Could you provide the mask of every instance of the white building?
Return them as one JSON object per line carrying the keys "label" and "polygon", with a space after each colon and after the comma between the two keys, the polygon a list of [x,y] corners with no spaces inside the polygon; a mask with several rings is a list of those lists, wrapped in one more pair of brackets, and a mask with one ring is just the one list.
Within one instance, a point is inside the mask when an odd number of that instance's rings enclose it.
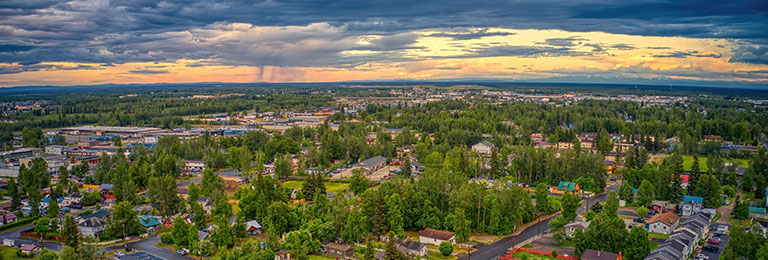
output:
{"label": "white building", "polygon": [[487,141],[485,141],[472,145],[471,149],[474,151],[484,155],[491,155],[493,150],[496,146],[494,144]]}

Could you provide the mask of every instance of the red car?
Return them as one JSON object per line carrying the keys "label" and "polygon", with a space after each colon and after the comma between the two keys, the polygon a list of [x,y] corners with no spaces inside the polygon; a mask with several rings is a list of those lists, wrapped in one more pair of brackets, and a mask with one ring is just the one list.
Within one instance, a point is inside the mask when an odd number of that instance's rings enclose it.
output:
{"label": "red car", "polygon": [[716,239],[709,239],[707,242],[707,243],[716,245],[720,245],[720,241]]}

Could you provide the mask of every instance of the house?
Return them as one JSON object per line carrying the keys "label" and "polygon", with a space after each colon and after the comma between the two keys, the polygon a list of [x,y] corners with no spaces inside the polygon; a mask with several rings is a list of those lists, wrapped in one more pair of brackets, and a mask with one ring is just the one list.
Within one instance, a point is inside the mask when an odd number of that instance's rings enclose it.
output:
{"label": "house", "polygon": [[292,260],[293,258],[291,254],[284,250],[279,250],[275,255],[274,260]]}
{"label": "house", "polygon": [[661,201],[656,200],[652,201],[651,206],[652,211],[656,214],[670,212],[675,212],[677,207],[677,205],[666,201]]}
{"label": "house", "polygon": [[673,255],[665,251],[660,251],[651,254],[644,259],[646,260],[676,260],[677,258]]}
{"label": "house", "polygon": [[366,174],[370,174],[386,166],[387,160],[385,157],[380,156],[376,156],[365,160],[361,162],[356,165],[357,167],[362,168],[366,170]]}
{"label": "house", "polygon": [[494,149],[495,149],[495,145],[493,143],[486,141],[484,141],[479,143],[472,145],[471,150],[478,153],[485,155],[491,155]]}
{"label": "house", "polygon": [[196,231],[198,232],[198,240],[201,241],[205,240],[208,236],[211,233],[204,231],[200,230]]}
{"label": "house", "polygon": [[749,207],[749,214],[750,218],[755,218],[764,219],[768,218],[768,214],[766,214],[766,208],[754,207]]}
{"label": "house", "polygon": [[143,216],[139,216],[139,221],[144,227],[149,228],[153,228],[158,226],[162,224],[158,218],[154,216],[149,215],[145,215]]}
{"label": "house", "polygon": [[681,179],[680,185],[682,189],[687,189],[689,182],[689,175],[680,175],[680,179]]}
{"label": "house", "polygon": [[205,165],[203,161],[201,160],[185,160],[185,169],[183,170],[190,172],[199,172],[205,170]]}
{"label": "house", "polygon": [[110,212],[108,210],[104,209],[100,209],[90,214],[82,216],[82,218],[80,219],[85,220],[91,218],[98,218],[103,220],[107,220],[105,219],[110,216]]}
{"label": "house", "polygon": [[663,234],[670,234],[678,224],[679,220],[679,216],[672,212],[667,212],[663,213],[654,215],[651,219],[646,222],[646,228],[649,232]]}
{"label": "house", "polygon": [[683,216],[690,216],[697,213],[701,210],[703,203],[703,198],[701,197],[684,195],[681,204],[681,212]]}
{"label": "house", "polygon": [[568,237],[574,237],[575,233],[577,229],[582,229],[580,230],[585,231],[589,225],[589,222],[581,221],[574,221],[569,223],[564,226],[567,238]]}
{"label": "house", "polygon": [[343,258],[350,258],[354,255],[355,251],[355,249],[349,245],[333,243],[332,241],[332,243],[328,243],[325,247],[325,253],[332,256]]}
{"label": "house", "polygon": [[72,203],[79,203],[82,197],[83,197],[81,193],[79,192],[74,192],[67,195],[64,197],[65,201],[69,201]]}
{"label": "house", "polygon": [[400,240],[398,243],[397,249],[407,256],[413,256],[421,258],[426,256],[428,252],[428,247],[424,244],[416,241],[408,240]]}
{"label": "house", "polygon": [[556,193],[561,194],[567,191],[572,193],[575,194],[581,194],[582,191],[580,187],[577,183],[573,182],[569,182],[561,181],[557,186],[553,186],[549,187],[550,193]]}
{"label": "house", "polygon": [[22,244],[19,249],[20,249],[21,253],[27,254],[29,255],[33,255],[38,253],[40,249],[37,245],[31,244]]}
{"label": "house", "polygon": [[197,199],[197,203],[202,206],[206,214],[210,214],[210,213],[213,208],[213,203],[209,201],[208,197],[200,197]]}
{"label": "house", "polygon": [[449,242],[454,245],[455,241],[455,234],[452,232],[438,230],[427,228],[426,229],[419,231],[419,242],[429,244],[440,246],[439,245],[443,242]]}
{"label": "house", "polygon": [[12,212],[3,212],[5,213],[1,213],[0,220],[1,221],[0,224],[3,225],[15,222],[17,221],[17,216]]}
{"label": "house", "polygon": [[97,237],[104,230],[106,226],[106,222],[99,218],[95,217],[91,217],[86,219],[82,222],[78,224],[78,229],[81,234],[86,237]]}
{"label": "house", "polygon": [[583,253],[581,259],[584,260],[621,260],[622,256],[619,254],[614,253],[610,252],[599,251],[590,249],[586,249]]}
{"label": "house", "polygon": [[254,220],[250,220],[252,221],[248,221],[245,223],[246,227],[246,231],[252,235],[263,232],[262,231],[262,227],[258,221]]}

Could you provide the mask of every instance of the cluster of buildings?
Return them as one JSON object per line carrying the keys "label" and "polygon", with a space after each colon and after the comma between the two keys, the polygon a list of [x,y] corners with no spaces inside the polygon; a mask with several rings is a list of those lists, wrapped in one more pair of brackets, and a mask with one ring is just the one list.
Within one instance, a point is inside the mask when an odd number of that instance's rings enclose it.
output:
{"label": "cluster of buildings", "polygon": [[57,106],[49,105],[49,100],[27,100],[21,101],[0,102],[0,115],[9,115],[27,111],[34,110],[54,110],[58,108]]}
{"label": "cluster of buildings", "polygon": [[[663,242],[644,259],[649,260],[676,260],[687,259],[696,250],[699,241],[708,235],[711,217],[703,213],[697,213],[681,221],[674,217],[674,213],[664,213],[659,215],[662,222],[672,222],[674,230],[670,234],[668,239]],[[677,225],[680,221],[681,223]]]}

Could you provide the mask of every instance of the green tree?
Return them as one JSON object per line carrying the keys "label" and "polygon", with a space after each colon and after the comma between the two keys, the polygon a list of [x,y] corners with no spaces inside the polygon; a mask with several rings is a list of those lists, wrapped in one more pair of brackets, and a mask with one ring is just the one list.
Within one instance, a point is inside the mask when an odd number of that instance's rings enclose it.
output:
{"label": "green tree", "polygon": [[565,192],[565,193],[561,198],[562,215],[565,219],[565,220],[569,222],[574,220],[577,215],[577,211],[580,206],[581,199],[576,195],[569,192]]}
{"label": "green tree", "polygon": [[403,164],[400,168],[401,172],[401,175],[406,176],[408,176],[407,177],[412,175],[412,165],[409,157],[407,155],[406,157]]}
{"label": "green tree", "polygon": [[174,219],[173,225],[171,229],[171,233],[173,237],[174,244],[180,247],[188,247],[191,241],[189,240],[191,231],[192,233],[193,231],[196,239],[197,232],[193,229],[191,225],[187,224],[183,218],[180,216]]}
{"label": "green tree", "polygon": [[359,168],[354,170],[353,169],[353,174],[351,178],[350,185],[350,189],[352,190],[355,195],[359,195],[363,193],[368,187],[369,183],[368,179],[363,174],[364,170]]}
{"label": "green tree", "polygon": [[194,223],[196,229],[200,230],[205,228],[207,224],[206,222],[207,218],[203,206],[196,202],[192,202],[194,203],[191,203],[191,210],[193,215],[192,220]]}
{"label": "green tree", "polygon": [[388,209],[387,210],[387,215],[389,227],[390,232],[393,232],[399,238],[405,238],[405,233],[403,228],[404,224],[404,219],[403,215],[404,209],[402,205],[402,200],[399,194],[396,193],[389,196],[386,201]]}
{"label": "green tree", "polygon": [[120,201],[113,207],[112,214],[111,223],[107,226],[102,234],[102,238],[111,238],[119,236],[122,236],[124,230],[126,235],[137,235],[146,232],[146,228],[139,222],[137,212],[133,210],[133,206],[130,202],[124,201]]}
{"label": "green tree", "polygon": [[637,208],[636,213],[642,218],[647,214],[649,213],[649,209],[643,206],[641,206]]}
{"label": "green tree", "polygon": [[394,237],[390,237],[389,241],[386,245],[385,252],[384,260],[406,260],[407,256],[403,254],[400,250],[398,250],[396,245],[395,242],[396,239]]}
{"label": "green tree", "polygon": [[650,206],[650,204],[655,198],[655,188],[651,182],[647,180],[643,180],[638,190],[637,195],[637,202],[642,206]]}
{"label": "green tree", "polygon": [[234,233],[232,229],[228,224],[228,219],[222,218],[220,217],[215,219],[213,229],[210,235],[212,243],[218,247],[226,247],[228,248],[234,246]]}
{"label": "green tree", "polygon": [[732,215],[737,219],[739,219],[744,220],[749,218],[749,213],[748,204],[741,201],[739,196],[737,196],[736,199],[735,204]]}
{"label": "green tree", "polygon": [[550,205],[548,195],[549,197],[548,185],[542,182],[537,185],[535,193],[536,199],[536,207],[538,212],[541,213],[549,213],[550,211]]}
{"label": "green tree", "polygon": [[291,209],[286,203],[281,201],[278,201],[273,203],[268,207],[267,212],[267,216],[265,220],[266,227],[268,232],[275,235],[279,235],[284,233],[290,230],[293,224],[294,220]]}
{"label": "green tree", "polygon": [[148,190],[147,192],[150,200],[154,208],[158,210],[162,214],[167,217],[173,215],[178,212],[181,200],[177,195],[176,183],[174,177],[168,175],[160,177],[151,177],[149,180]]}
{"label": "green tree", "polygon": [[10,207],[12,211],[18,210],[21,206],[22,202],[21,201],[21,195],[15,180],[11,177],[8,181],[8,183],[9,181],[7,194],[11,197],[11,205]]}
{"label": "green tree", "polygon": [[439,247],[439,250],[443,256],[448,256],[452,254],[453,252],[453,245],[449,242],[445,241],[441,243]]}
{"label": "green tree", "polygon": [[318,240],[314,239],[308,231],[304,230],[297,230],[289,232],[285,236],[283,246],[285,250],[291,253],[291,254],[300,258],[310,253],[318,252],[321,248],[321,244]]}
{"label": "green tree", "polygon": [[78,227],[76,222],[73,216],[69,215],[65,219],[63,224],[61,233],[66,245],[75,249],[79,248],[80,239],[80,235]]}
{"label": "green tree", "polygon": [[642,260],[650,253],[651,249],[650,242],[648,238],[648,232],[643,228],[639,226],[636,226],[631,229],[628,236],[624,240],[624,245],[622,250],[623,256],[630,260]]}
{"label": "green tree", "polygon": [[690,191],[695,190],[695,187],[699,179],[700,175],[700,166],[699,159],[697,155],[694,155],[692,164],[691,169],[689,173],[689,183],[687,189]]}
{"label": "green tree", "polygon": [[701,176],[700,180],[697,183],[696,187],[694,191],[694,195],[704,198],[704,207],[711,208],[716,208],[720,206],[721,202],[721,189],[720,182],[715,176],[706,174]]}
{"label": "green tree", "polygon": [[50,218],[54,219],[58,218],[59,213],[60,209],[58,204],[55,198],[50,198],[50,202],[48,207],[46,211],[47,216]]}
{"label": "green tree", "polygon": [[290,160],[287,156],[281,154],[277,154],[275,157],[275,176],[279,178],[283,179],[292,175],[292,171],[293,172]]}
{"label": "green tree", "polygon": [[366,242],[366,246],[364,254],[362,259],[365,260],[375,260],[376,249],[370,239]]}

